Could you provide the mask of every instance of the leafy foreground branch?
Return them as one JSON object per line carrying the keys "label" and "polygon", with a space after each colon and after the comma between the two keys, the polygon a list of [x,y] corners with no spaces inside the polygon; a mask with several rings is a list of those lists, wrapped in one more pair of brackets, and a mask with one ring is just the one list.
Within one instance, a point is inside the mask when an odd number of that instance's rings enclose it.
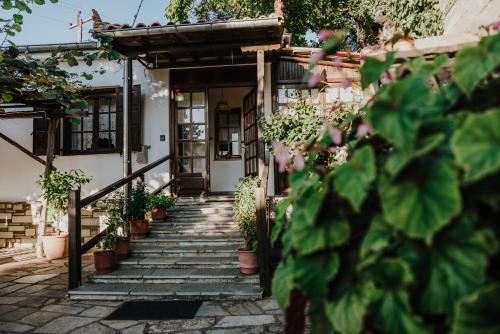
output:
{"label": "leafy foreground branch", "polygon": [[[273,293],[282,308],[296,307],[297,296],[306,297],[313,333],[320,333],[496,333],[500,333],[500,259],[499,255],[500,221],[500,105],[499,101],[500,33],[483,38],[477,47],[461,50],[452,63],[447,56],[440,56],[431,62],[419,58],[394,66],[394,54],[387,54],[387,61],[367,60],[361,71],[364,87],[381,79],[386,82],[364,109],[372,134],[359,138],[356,134],[361,121],[346,129],[339,143],[326,131],[305,148],[306,165],[290,175],[291,193],[276,209],[277,226],[273,232],[274,241],[280,240],[283,246],[283,258],[274,275]],[[349,147],[349,160],[337,168],[328,168],[326,157],[340,145]],[[294,328],[293,318],[287,327]],[[451,70],[451,79],[444,83]]]}

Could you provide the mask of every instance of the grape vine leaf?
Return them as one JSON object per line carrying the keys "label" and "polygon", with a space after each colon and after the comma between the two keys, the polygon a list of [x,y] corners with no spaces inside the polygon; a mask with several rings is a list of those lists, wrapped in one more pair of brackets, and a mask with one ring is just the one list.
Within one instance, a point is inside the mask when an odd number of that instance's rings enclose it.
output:
{"label": "grape vine leaf", "polygon": [[353,286],[338,297],[331,301],[327,302],[325,308],[328,318],[336,332],[343,334],[356,334],[360,333],[363,327],[363,321],[369,304],[375,291],[375,287],[372,281],[363,281]]}
{"label": "grape vine leaf", "polygon": [[464,93],[470,96],[473,91],[482,80],[487,77],[489,73],[497,68],[500,64],[500,33],[483,38],[477,47],[473,47],[465,48],[458,52],[455,60],[455,64],[452,71],[452,75],[454,80]]}
{"label": "grape vine leaf", "polygon": [[425,239],[427,243],[430,243],[435,233],[450,223],[451,219],[461,211],[461,199],[457,171],[450,159],[442,158],[423,162],[414,166],[394,180],[385,174],[380,175],[379,192],[384,218],[388,223],[410,237]]}
{"label": "grape vine leaf", "polygon": [[367,88],[371,84],[378,81],[383,73],[387,71],[394,62],[395,58],[395,52],[388,52],[384,61],[379,60],[374,58],[367,58],[360,71],[362,79],[362,88]]}
{"label": "grape vine leaf", "polygon": [[500,284],[496,283],[482,288],[467,296],[460,300],[455,309],[455,314],[452,326],[451,334],[489,334],[500,333],[500,323],[499,319],[500,311]]}
{"label": "grape vine leaf", "polygon": [[290,302],[290,293],[294,287],[293,276],[293,270],[294,262],[293,258],[289,258],[288,262],[281,261],[277,268],[276,268],[272,282],[272,291],[273,295],[278,303],[282,309],[286,309]]}
{"label": "grape vine leaf", "polygon": [[378,215],[371,221],[370,227],[361,244],[360,253],[361,258],[364,258],[373,253],[378,253],[382,251],[388,247],[391,242],[391,238],[393,238],[395,233],[394,229],[387,225],[382,216]]}
{"label": "grape vine leaf", "polygon": [[321,300],[326,296],[328,289],[328,282],[334,278],[338,271],[340,264],[339,256],[335,253],[327,253],[325,254],[315,254],[307,256],[295,258],[295,261],[293,271],[294,282],[307,298],[314,300]]}
{"label": "grape vine leaf", "polygon": [[475,220],[475,216],[465,215],[450,228],[440,233],[436,238],[429,255],[430,261],[430,275],[420,301],[421,308],[429,313],[436,314],[451,312],[456,301],[471,292],[483,282],[487,265],[486,246],[481,232],[473,229],[472,224]]}
{"label": "grape vine leaf", "polygon": [[465,177],[466,181],[476,181],[484,177],[500,170],[500,108],[495,109],[491,109],[480,114],[469,114],[466,119],[453,135],[450,144],[456,160],[459,165],[465,170]]}
{"label": "grape vine leaf", "polygon": [[334,182],[336,192],[342,197],[348,199],[353,208],[358,213],[367,194],[370,184],[375,178],[376,169],[375,164],[375,155],[372,148],[370,146],[366,146],[355,152],[355,153],[350,160],[343,164],[337,167]]}

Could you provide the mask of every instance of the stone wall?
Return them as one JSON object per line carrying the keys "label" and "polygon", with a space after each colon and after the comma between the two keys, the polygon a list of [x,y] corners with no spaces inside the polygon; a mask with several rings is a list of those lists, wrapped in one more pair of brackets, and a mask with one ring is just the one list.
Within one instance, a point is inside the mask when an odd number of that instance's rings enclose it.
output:
{"label": "stone wall", "polygon": [[[37,234],[37,228],[40,217],[39,203],[11,202],[0,202],[0,248],[11,247],[25,247],[30,248],[35,246]],[[100,228],[104,223],[104,216],[105,210],[102,205],[98,205],[94,208],[81,211],[81,223],[82,227],[81,232],[82,238],[82,242],[86,242],[99,232]],[[46,232],[53,232],[51,227],[47,227]]]}

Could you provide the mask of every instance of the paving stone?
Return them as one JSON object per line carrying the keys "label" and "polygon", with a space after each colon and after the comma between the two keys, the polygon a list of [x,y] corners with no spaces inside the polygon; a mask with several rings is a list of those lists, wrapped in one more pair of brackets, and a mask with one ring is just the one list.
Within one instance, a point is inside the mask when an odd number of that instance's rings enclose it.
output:
{"label": "paving stone", "polygon": [[29,284],[14,284],[7,287],[0,289],[0,295],[3,295],[8,294],[23,288],[29,286]]}
{"label": "paving stone", "polygon": [[48,288],[48,285],[43,285],[35,284],[19,290],[18,290],[12,294],[17,295],[23,295],[34,294],[40,291]]}
{"label": "paving stone", "polygon": [[23,333],[33,329],[33,327],[28,325],[19,324],[6,322],[0,321],[0,326],[1,330],[7,332],[7,333],[12,332],[19,333]]}
{"label": "paving stone", "polygon": [[90,308],[79,314],[82,316],[104,318],[106,317],[114,311],[117,309],[115,307],[99,306],[94,306]]}
{"label": "paving stone", "polygon": [[18,321],[28,315],[33,313],[37,311],[36,309],[32,308],[27,308],[19,307],[17,309],[7,313],[5,313],[1,315],[1,319],[7,321]]}
{"label": "paving stone", "polygon": [[30,314],[21,319],[20,321],[24,323],[35,325],[42,325],[62,315],[61,313],[47,312],[43,311],[39,311]]}
{"label": "paving stone", "polygon": [[230,329],[217,329],[209,330],[204,333],[208,334],[256,334],[267,333],[267,332],[263,326],[259,326],[257,327],[236,328]]}
{"label": "paving stone", "polygon": [[46,307],[42,308],[43,311],[56,312],[67,314],[77,314],[83,311],[85,309],[82,307],[68,305],[56,304],[51,304],[53,305],[44,306]]}
{"label": "paving stone", "polygon": [[276,321],[272,315],[251,315],[249,316],[228,316],[221,318],[218,322],[214,327],[229,327],[256,326],[270,324],[274,323]]}
{"label": "paving stone", "polygon": [[248,315],[251,313],[245,308],[244,304],[235,302],[225,302],[221,305],[232,315],[239,315],[243,316]]}
{"label": "paving stone", "polygon": [[139,323],[137,321],[129,320],[101,320],[101,323],[109,327],[119,330],[133,326]]}
{"label": "paving stone", "polygon": [[190,330],[205,329],[211,327],[215,322],[215,318],[193,318],[195,319],[181,320],[175,320],[161,321],[152,323],[148,330],[149,333],[162,333],[177,332],[182,329],[186,330]]}
{"label": "paving stone", "polygon": [[140,324],[135,326],[122,330],[124,331],[121,331],[122,334],[141,334],[145,333],[146,325],[144,324]]}
{"label": "paving stone", "polygon": [[53,278],[57,276],[57,274],[42,274],[38,275],[32,275],[23,277],[13,282],[16,283],[24,283],[33,284]]}
{"label": "paving stone", "polygon": [[0,305],[0,314],[4,314],[5,313],[10,312],[18,308],[17,306],[11,305]]}
{"label": "paving stone", "polygon": [[73,334],[90,334],[88,333],[97,334],[112,334],[116,332],[113,329],[106,327],[98,323],[92,323],[92,324],[82,327],[71,332]]}
{"label": "paving stone", "polygon": [[279,306],[275,299],[271,298],[266,298],[266,299],[258,301],[256,301],[256,304],[265,311],[279,309]]}
{"label": "paving stone", "polygon": [[267,312],[263,312],[255,303],[251,302],[248,302],[244,304],[245,308],[251,313],[249,314],[255,315],[264,314]]}
{"label": "paving stone", "polygon": [[220,304],[214,302],[210,302],[204,301],[196,314],[196,317],[207,316],[225,316],[230,314],[224,310]]}
{"label": "paving stone", "polygon": [[38,333],[55,333],[57,334],[62,333],[66,333],[77,328],[87,325],[98,320],[94,318],[81,317],[73,316],[64,316],[54,320],[39,328],[38,328],[33,332]]}
{"label": "paving stone", "polygon": [[5,305],[17,304],[20,303],[28,298],[28,297],[10,296],[2,296],[4,297],[0,297],[0,304]]}

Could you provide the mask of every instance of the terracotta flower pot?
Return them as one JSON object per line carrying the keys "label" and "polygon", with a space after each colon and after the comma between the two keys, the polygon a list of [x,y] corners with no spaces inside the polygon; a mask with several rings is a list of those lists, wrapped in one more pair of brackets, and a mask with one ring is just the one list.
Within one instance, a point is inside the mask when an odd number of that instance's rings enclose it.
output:
{"label": "terracotta flower pot", "polygon": [[240,266],[240,269],[241,273],[250,275],[251,274],[256,274],[258,271],[258,267],[257,256],[255,252],[247,250],[246,248],[239,248],[238,250],[238,254]]}
{"label": "terracotta flower pot", "polygon": [[160,222],[165,220],[167,215],[166,210],[165,208],[153,208],[151,211],[153,222]]}
{"label": "terracotta flower pot", "polygon": [[102,274],[106,274],[112,272],[115,268],[116,261],[115,258],[115,252],[113,251],[99,251],[94,253],[94,263],[96,274],[100,275]]}
{"label": "terracotta flower pot", "polygon": [[63,258],[67,254],[68,236],[66,233],[61,235],[46,235],[42,236],[42,242],[44,251],[46,258],[51,259],[49,260]]}
{"label": "terracotta flower pot", "polygon": [[149,226],[147,220],[136,220],[134,221],[130,221],[130,234],[132,239],[141,239],[145,238],[149,231]]}
{"label": "terracotta flower pot", "polygon": [[116,240],[116,243],[114,249],[116,260],[124,260],[128,258],[129,254],[129,238],[125,238],[121,237]]}

